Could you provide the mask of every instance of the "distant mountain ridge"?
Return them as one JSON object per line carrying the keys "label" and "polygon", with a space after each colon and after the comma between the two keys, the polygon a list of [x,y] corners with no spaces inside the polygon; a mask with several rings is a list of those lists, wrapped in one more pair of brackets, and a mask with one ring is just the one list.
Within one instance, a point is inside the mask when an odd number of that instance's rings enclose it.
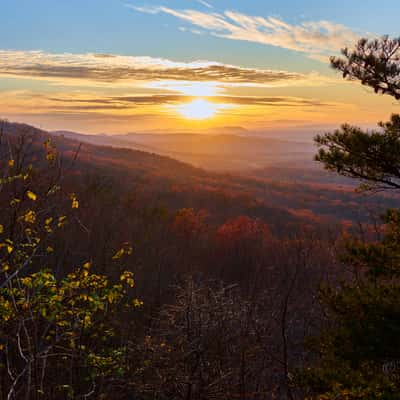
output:
{"label": "distant mountain ridge", "polygon": [[312,156],[315,150],[313,146],[308,143],[292,141],[276,138],[264,138],[259,136],[241,135],[230,133],[220,133],[206,134],[190,133],[186,134],[178,133],[133,133],[110,135],[89,135],[68,131],[56,131],[52,134],[94,144],[135,149],[152,152],[162,155],[166,155],[202,168],[219,171],[229,171],[233,172],[263,168],[270,165],[284,165],[302,162],[304,166],[312,167]]}
{"label": "distant mountain ridge", "polygon": [[[398,199],[379,196],[360,196],[354,193],[354,186],[342,186],[347,183],[331,179],[328,174],[320,169],[306,169],[302,163],[298,165],[291,160],[281,167],[277,165],[240,173],[225,173],[208,171],[157,151],[129,148],[124,141],[120,142],[106,135],[87,135],[66,131],[51,133],[23,124],[3,123],[6,133],[17,134],[23,131],[37,134],[39,146],[50,136],[57,149],[67,157],[74,157],[78,148],[80,149],[75,172],[76,176],[95,174],[100,175],[102,180],[112,179],[124,189],[145,194],[150,201],[165,203],[176,208],[206,209],[213,215],[217,215],[220,220],[239,215],[248,215],[255,218],[260,218],[280,229],[288,223],[328,221],[333,222],[367,220],[370,208],[379,209],[394,207],[398,203]],[[218,153],[215,157],[216,164],[222,157]],[[231,137],[222,136],[218,138],[229,141]],[[96,143],[90,143],[81,139],[90,139]],[[212,156],[208,155],[206,160],[213,160]],[[207,137],[214,144],[215,138]],[[248,165],[249,160],[245,159],[243,163]],[[111,139],[113,145],[106,144]],[[0,144],[5,145],[4,139]]]}

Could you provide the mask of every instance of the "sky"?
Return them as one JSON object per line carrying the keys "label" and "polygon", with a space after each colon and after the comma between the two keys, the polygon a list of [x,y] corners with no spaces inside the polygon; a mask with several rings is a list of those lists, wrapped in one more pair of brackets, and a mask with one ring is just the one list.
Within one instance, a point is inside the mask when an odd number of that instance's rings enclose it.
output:
{"label": "sky", "polygon": [[296,1],[286,0],[0,0],[2,20],[0,27],[0,117],[32,124],[51,130],[60,129],[91,133],[121,133],[125,132],[215,130],[241,126],[250,131],[271,132],[330,129],[344,122],[365,126],[374,126],[377,121],[386,119],[399,108],[390,97],[376,95],[366,88],[346,81],[329,67],[329,56],[338,55],[342,47],[351,46],[361,37],[372,37],[387,34],[398,37],[398,18],[400,7],[398,0],[364,1],[354,0],[327,2],[312,0]]}

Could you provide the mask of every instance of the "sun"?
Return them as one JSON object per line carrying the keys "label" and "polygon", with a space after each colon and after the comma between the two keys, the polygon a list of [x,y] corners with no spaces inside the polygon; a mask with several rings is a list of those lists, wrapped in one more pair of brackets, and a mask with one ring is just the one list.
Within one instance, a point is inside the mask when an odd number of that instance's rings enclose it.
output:
{"label": "sun", "polygon": [[184,117],[188,119],[197,120],[204,120],[209,119],[215,116],[219,109],[220,108],[218,104],[212,103],[203,99],[198,99],[191,102],[180,105],[177,108],[178,113]]}

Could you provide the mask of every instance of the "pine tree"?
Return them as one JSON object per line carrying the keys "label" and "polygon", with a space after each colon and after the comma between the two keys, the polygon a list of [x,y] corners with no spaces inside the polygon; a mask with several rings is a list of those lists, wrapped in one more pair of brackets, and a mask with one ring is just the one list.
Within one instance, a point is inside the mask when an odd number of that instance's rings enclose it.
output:
{"label": "pine tree", "polygon": [[[300,372],[298,378],[301,386],[306,387],[309,399],[400,399],[400,209],[387,211],[383,218],[384,237],[380,242],[366,243],[353,238],[347,244],[342,260],[356,272],[357,279],[341,283],[338,287],[321,288],[320,295],[321,303],[329,320],[329,325],[318,338],[314,338],[310,341],[315,357],[311,367]],[[379,123],[380,130],[364,131],[360,128],[344,125],[335,132],[317,136],[315,140],[320,148],[316,158],[326,169],[361,181],[361,190],[400,190],[400,115],[393,115],[388,123]],[[375,40],[360,39],[354,50],[343,49],[343,58],[331,58],[332,67],[341,71],[346,79],[359,80],[379,93],[393,96],[396,100],[400,100],[400,39],[383,38]]]}

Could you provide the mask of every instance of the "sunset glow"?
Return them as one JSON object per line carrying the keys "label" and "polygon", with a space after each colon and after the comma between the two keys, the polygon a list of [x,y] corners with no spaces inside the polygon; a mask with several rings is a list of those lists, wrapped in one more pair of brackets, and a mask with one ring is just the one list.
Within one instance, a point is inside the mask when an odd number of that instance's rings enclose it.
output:
{"label": "sunset glow", "polygon": [[[343,122],[372,126],[397,109],[388,97],[375,95],[361,86],[346,82],[329,68],[329,56],[339,55],[341,48],[352,45],[362,34],[374,35],[389,34],[399,26],[386,15],[384,25],[360,27],[357,19],[344,19],[315,3],[306,15],[301,4],[285,8],[285,2],[242,2],[225,0],[210,2],[174,0],[163,6],[155,0],[114,2],[104,0],[90,1],[84,7],[76,0],[58,2],[55,10],[51,0],[43,0],[40,7],[34,7],[35,2],[26,2],[25,7],[17,7],[13,1],[5,0],[2,11],[7,22],[21,19],[21,26],[12,30],[5,25],[0,27],[2,46],[0,50],[0,103],[1,117],[41,126],[46,129],[68,129],[91,133],[107,131],[117,133],[155,129],[176,130],[195,130],[198,122],[216,129],[230,125],[253,131],[274,131],[278,129],[310,129],[312,135]],[[63,32],[70,30],[70,21],[74,21],[74,35],[66,37]],[[44,33],[37,26],[47,27]],[[103,28],[111,23],[106,33]]]}
{"label": "sunset glow", "polygon": [[203,120],[211,118],[215,116],[218,111],[221,107],[220,105],[211,103],[203,99],[198,99],[186,104],[178,105],[180,106],[175,107],[179,114],[188,119],[197,120]]}

